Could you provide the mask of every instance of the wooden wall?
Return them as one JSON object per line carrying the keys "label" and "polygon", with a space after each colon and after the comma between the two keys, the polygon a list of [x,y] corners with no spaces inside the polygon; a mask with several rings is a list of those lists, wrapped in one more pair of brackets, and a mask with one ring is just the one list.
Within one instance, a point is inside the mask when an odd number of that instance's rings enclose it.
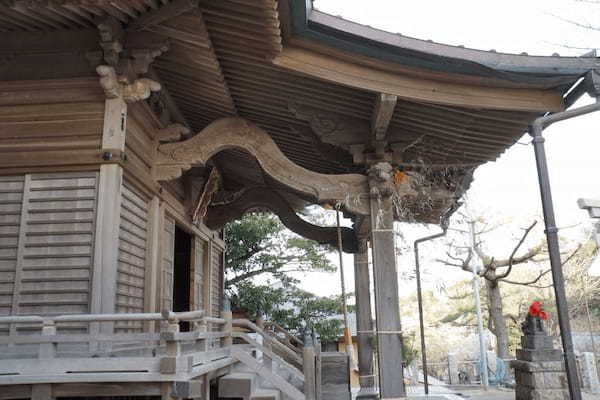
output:
{"label": "wooden wall", "polygon": [[[159,183],[153,180],[152,171],[161,124],[144,102],[128,104],[123,157],[118,154],[109,161],[103,159],[103,135],[110,131],[105,124],[121,122],[106,117],[105,97],[95,77],[30,81],[0,82],[2,93],[0,97],[0,315],[86,313],[98,310],[98,298],[107,290],[114,295],[114,312],[155,312],[172,308],[173,252],[175,224],[193,235],[190,300],[192,309],[208,307],[207,311],[216,317],[220,314],[223,291],[222,257],[223,241],[208,228],[191,224],[184,192],[182,182]],[[109,207],[104,202],[112,197],[101,197],[101,172],[108,167],[122,169],[122,174],[114,174],[112,185],[120,187],[110,223],[100,209]],[[140,331],[143,324],[117,324],[116,329],[122,331]],[[107,236],[101,225],[111,223],[119,229]],[[0,327],[0,334],[5,333],[16,327]],[[101,282],[108,276],[116,276],[109,282]],[[112,246],[112,250],[98,251]],[[82,326],[71,326],[74,331]]]}
{"label": "wooden wall", "polygon": [[102,91],[98,88],[97,79],[79,78],[70,80],[25,81],[0,82],[2,94],[0,98],[0,168],[36,167],[41,171],[48,167],[58,168],[70,165],[91,165],[100,163],[100,148],[104,110],[104,100]]}

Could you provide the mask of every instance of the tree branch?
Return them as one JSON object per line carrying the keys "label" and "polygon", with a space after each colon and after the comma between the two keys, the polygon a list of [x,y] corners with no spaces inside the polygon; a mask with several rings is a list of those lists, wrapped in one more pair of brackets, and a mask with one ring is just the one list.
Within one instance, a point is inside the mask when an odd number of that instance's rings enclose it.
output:
{"label": "tree branch", "polygon": [[[535,220],[525,231],[517,245],[516,245],[509,258],[508,263],[508,269],[503,273],[497,276],[496,280],[505,278],[510,274],[514,263],[522,263],[528,260],[539,253],[539,248],[532,249],[525,255],[515,260],[514,257],[516,253],[523,243],[530,232],[534,227],[538,223]],[[501,266],[503,265],[497,262],[496,266]]]}

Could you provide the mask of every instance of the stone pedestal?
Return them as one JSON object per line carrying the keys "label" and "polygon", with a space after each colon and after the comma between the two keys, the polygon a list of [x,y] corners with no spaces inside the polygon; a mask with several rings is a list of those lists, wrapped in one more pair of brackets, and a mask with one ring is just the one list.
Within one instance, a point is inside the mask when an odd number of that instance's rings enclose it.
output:
{"label": "stone pedestal", "polygon": [[452,353],[449,353],[447,358],[448,364],[448,368],[449,384],[453,385],[460,384],[459,377],[458,363],[456,355]]}
{"label": "stone pedestal", "polygon": [[600,393],[600,382],[598,376],[594,354],[590,352],[585,352],[581,354],[580,361],[581,368],[580,368],[583,387],[589,389],[590,392],[595,394]]}
{"label": "stone pedestal", "polygon": [[515,392],[517,400],[569,400],[567,380],[561,351],[553,348],[553,337],[547,335],[542,322],[539,318],[528,315],[527,319],[523,326],[524,334],[521,339],[521,349],[517,350],[517,359],[511,362],[511,366],[515,371],[516,388]]}

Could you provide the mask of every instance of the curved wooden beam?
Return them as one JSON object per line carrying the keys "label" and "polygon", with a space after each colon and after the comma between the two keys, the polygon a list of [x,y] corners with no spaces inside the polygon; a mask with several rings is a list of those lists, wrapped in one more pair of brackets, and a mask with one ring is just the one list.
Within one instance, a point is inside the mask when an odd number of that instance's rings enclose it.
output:
{"label": "curved wooden beam", "polygon": [[[321,244],[328,244],[337,248],[337,228],[317,226],[305,221],[298,216],[283,197],[278,192],[268,188],[261,187],[249,189],[230,203],[208,207],[206,226],[214,230],[219,229],[229,222],[242,217],[246,213],[254,209],[268,209],[277,215],[283,224],[292,231],[308,239],[314,240]],[[358,250],[358,240],[353,229],[342,226],[341,230],[343,246],[343,251],[355,254]]]}
{"label": "curved wooden beam", "polygon": [[369,190],[366,176],[358,174],[326,175],[308,170],[294,163],[284,155],[267,132],[261,128],[243,119],[233,117],[216,120],[190,139],[175,143],[162,144],[158,148],[156,180],[170,180],[181,176],[182,171],[189,169],[195,165],[204,165],[212,156],[226,149],[235,148],[248,152],[255,158],[265,172],[280,183],[292,189],[314,198],[316,203],[343,203],[344,209],[354,214],[369,215],[368,202]]}

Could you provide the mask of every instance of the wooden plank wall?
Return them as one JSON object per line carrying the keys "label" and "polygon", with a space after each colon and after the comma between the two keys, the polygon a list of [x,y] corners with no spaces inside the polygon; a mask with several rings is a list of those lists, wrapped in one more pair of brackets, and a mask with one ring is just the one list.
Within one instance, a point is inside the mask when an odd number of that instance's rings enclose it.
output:
{"label": "wooden plank wall", "polygon": [[0,97],[0,168],[13,168],[21,166],[40,167],[54,165],[88,164],[100,161],[101,134],[104,115],[104,98],[96,79],[86,78],[64,80],[0,82],[2,93]]}
{"label": "wooden plank wall", "polygon": [[[3,282],[2,313],[17,315],[49,315],[89,312],[90,294],[96,207],[97,172],[30,174],[0,178],[0,215],[3,221],[0,231],[2,235],[1,266],[0,276]],[[83,329],[79,324],[62,329]]]}
{"label": "wooden plank wall", "polygon": [[[119,254],[117,276],[117,303],[115,308],[117,313],[144,313],[146,262],[146,253],[148,214],[148,200],[140,194],[125,180],[123,184],[122,193],[119,236]],[[121,322],[115,325],[116,330],[131,332],[142,330],[142,322]]]}
{"label": "wooden plank wall", "polygon": [[125,139],[125,151],[127,155],[126,169],[136,176],[142,182],[152,182],[152,166],[154,162],[157,143],[155,137],[159,124],[155,117],[147,105],[141,101],[137,103],[132,103],[128,105],[127,131]]}

